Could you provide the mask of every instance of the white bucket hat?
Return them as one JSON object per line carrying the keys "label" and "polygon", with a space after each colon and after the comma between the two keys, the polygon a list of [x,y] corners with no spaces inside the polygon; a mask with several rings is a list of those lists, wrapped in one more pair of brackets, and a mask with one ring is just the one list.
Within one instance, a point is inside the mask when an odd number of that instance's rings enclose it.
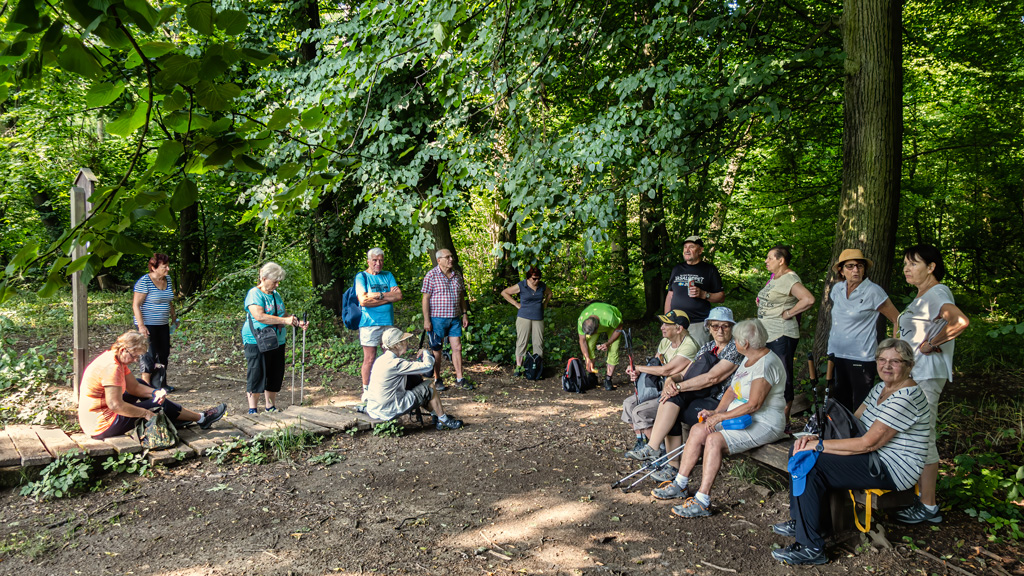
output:
{"label": "white bucket hat", "polygon": [[708,318],[704,321],[705,329],[709,321],[717,321],[728,322],[733,325],[736,323],[734,319],[733,313],[730,308],[723,306],[712,308]]}

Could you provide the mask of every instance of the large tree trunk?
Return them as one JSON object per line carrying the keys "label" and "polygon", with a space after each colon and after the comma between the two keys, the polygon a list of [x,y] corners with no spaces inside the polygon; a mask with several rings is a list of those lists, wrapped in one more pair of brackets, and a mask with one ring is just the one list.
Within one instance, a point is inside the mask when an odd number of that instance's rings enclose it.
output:
{"label": "large tree trunk", "polygon": [[203,268],[202,258],[205,251],[202,228],[199,219],[199,206],[198,201],[180,211],[178,228],[179,244],[179,260],[176,267],[177,271],[178,288],[183,296],[189,297],[197,293],[202,288]]}
{"label": "large tree trunk", "polygon": [[[842,22],[844,48],[846,52],[845,71],[843,158],[843,188],[841,193],[831,263],[847,248],[860,248],[876,265],[868,272],[871,279],[888,291],[891,278],[898,210],[901,170],[902,104],[902,3],[897,0],[845,0]],[[835,273],[830,270],[821,301],[814,344],[815,354],[824,355],[831,323],[830,289],[835,280]]]}
{"label": "large tree trunk", "polygon": [[642,266],[645,308],[644,317],[650,319],[657,315],[662,314],[670,265],[663,256],[668,252],[668,232],[665,224],[664,205],[662,192],[659,187],[652,198],[646,194],[642,194],[639,199],[640,217],[640,245],[642,257]]}
{"label": "large tree trunk", "polygon": [[628,199],[625,194],[620,193],[616,195],[616,217],[609,230],[611,259],[610,268],[612,282],[624,294],[628,294],[631,283],[629,259],[628,218],[629,220]]}

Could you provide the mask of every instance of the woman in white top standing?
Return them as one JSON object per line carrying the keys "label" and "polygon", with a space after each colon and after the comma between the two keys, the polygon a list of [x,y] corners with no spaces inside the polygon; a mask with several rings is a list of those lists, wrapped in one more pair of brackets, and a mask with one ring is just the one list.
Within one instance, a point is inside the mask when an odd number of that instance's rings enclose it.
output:
{"label": "woman in white top standing", "polygon": [[919,483],[920,498],[914,505],[896,513],[897,519],[905,523],[938,522],[942,520],[936,501],[936,486],[939,458],[935,443],[939,397],[945,384],[952,379],[952,362],[955,340],[969,325],[969,318],[956,306],[951,290],[940,282],[946,273],[940,252],[932,245],[920,244],[904,250],[904,274],[907,282],[917,288],[917,296],[898,317],[897,325],[899,338],[909,343],[914,349],[914,365],[912,376],[927,396],[931,417],[928,453]]}
{"label": "woman in white top standing", "polygon": [[[149,272],[141,277],[134,285],[134,293],[132,305],[134,321],[138,331],[149,338],[149,348],[148,353],[155,364],[167,365],[170,347],[170,326],[177,323],[176,313],[173,301],[174,297],[173,283],[169,275],[169,258],[166,254],[156,253],[148,261]],[[174,390],[164,382],[164,386],[170,391]]]}
{"label": "woman in white top standing", "polygon": [[800,335],[800,328],[797,315],[809,309],[815,303],[815,298],[802,283],[799,277],[789,266],[792,256],[789,247],[779,245],[770,249],[765,260],[766,267],[771,274],[769,281],[757,295],[758,316],[767,331],[768,337],[767,348],[774,352],[782,360],[786,371],[785,394],[785,421],[788,429],[790,408],[794,398],[793,373],[794,358]]}
{"label": "woman in white top standing", "polygon": [[832,302],[831,323],[827,352],[833,357],[836,383],[833,397],[852,412],[857,411],[874,386],[877,375],[875,353],[878,340],[877,323],[880,313],[895,325],[899,312],[882,288],[867,278],[867,271],[873,266],[873,262],[865,257],[860,249],[844,249],[833,268],[841,280],[834,284],[828,295]]}

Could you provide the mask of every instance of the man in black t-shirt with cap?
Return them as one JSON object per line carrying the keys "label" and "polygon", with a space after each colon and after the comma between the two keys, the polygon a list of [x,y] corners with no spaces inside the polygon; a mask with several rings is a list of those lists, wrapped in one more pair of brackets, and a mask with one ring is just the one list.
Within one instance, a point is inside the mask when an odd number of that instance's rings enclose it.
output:
{"label": "man in black t-shirt with cap", "polygon": [[683,245],[684,262],[675,266],[671,273],[664,308],[665,315],[672,310],[684,310],[691,320],[690,334],[698,344],[702,345],[708,341],[709,335],[704,327],[704,321],[710,312],[713,303],[720,303],[724,301],[724,289],[722,280],[718,270],[713,264],[702,261],[704,243],[698,235],[685,238]]}

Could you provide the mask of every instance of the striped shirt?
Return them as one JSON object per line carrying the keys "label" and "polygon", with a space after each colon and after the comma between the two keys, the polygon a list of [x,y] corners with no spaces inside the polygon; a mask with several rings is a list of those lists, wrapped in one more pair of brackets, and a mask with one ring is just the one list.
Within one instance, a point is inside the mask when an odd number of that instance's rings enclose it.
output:
{"label": "striped shirt", "polygon": [[929,432],[931,416],[925,394],[918,386],[911,386],[894,391],[881,405],[877,405],[877,401],[885,385],[883,381],[873,388],[864,403],[865,409],[860,419],[868,429],[877,420],[895,430],[896,434],[888,443],[876,451],[896,486],[900,490],[908,489],[916,484],[923,469],[929,444]]}
{"label": "striped shirt", "polygon": [[163,291],[156,287],[149,274],[145,274],[134,284],[134,292],[147,294],[140,307],[144,325],[169,325],[170,305],[174,297],[173,283],[169,275],[165,277],[166,287]]}

